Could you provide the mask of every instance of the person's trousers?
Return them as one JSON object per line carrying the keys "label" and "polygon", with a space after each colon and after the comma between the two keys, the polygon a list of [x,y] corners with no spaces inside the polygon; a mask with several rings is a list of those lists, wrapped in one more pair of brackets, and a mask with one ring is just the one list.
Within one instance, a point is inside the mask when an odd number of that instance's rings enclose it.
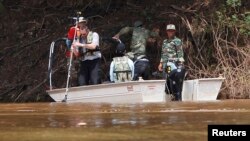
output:
{"label": "person's trousers", "polygon": [[140,77],[141,77],[145,80],[149,80],[150,74],[150,66],[149,61],[145,61],[139,60],[140,61],[136,61],[136,63],[134,65],[134,76],[133,80],[138,80],[139,78]]}
{"label": "person's trousers", "polygon": [[100,58],[97,59],[91,60],[89,60],[81,61],[79,75],[79,84],[80,86],[85,85],[91,85],[100,84],[100,77],[99,73],[100,69]]}

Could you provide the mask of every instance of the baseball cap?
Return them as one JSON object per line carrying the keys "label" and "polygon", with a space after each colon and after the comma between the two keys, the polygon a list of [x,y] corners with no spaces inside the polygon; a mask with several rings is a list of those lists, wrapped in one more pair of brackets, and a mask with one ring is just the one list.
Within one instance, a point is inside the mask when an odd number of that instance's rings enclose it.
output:
{"label": "baseball cap", "polygon": [[166,26],[166,30],[176,30],[176,29],[174,24],[169,24]]}
{"label": "baseball cap", "polygon": [[87,23],[87,19],[86,19],[83,17],[79,17],[79,23],[83,22]]}

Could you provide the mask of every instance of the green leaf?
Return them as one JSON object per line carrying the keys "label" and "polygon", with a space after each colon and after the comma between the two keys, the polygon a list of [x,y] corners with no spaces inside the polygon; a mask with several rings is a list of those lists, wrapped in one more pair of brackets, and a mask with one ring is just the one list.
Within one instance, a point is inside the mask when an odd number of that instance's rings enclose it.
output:
{"label": "green leaf", "polygon": [[241,0],[227,0],[226,2],[227,6],[234,7],[241,6]]}
{"label": "green leaf", "polygon": [[245,17],[245,20],[246,24],[250,24],[250,15],[249,15]]}

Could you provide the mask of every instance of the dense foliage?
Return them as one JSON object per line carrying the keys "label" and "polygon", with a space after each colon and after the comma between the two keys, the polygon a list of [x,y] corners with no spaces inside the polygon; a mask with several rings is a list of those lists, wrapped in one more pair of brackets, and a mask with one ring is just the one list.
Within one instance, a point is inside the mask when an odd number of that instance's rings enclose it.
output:
{"label": "dense foliage", "polygon": [[[68,17],[75,16],[76,11],[81,11],[85,17],[89,18],[91,29],[98,32],[102,39],[111,37],[118,32],[121,27],[133,25],[133,22],[138,19],[143,20],[148,28],[152,30],[160,30],[160,34],[161,38],[152,39],[148,46],[149,56],[152,72],[157,71],[157,66],[159,62],[161,46],[162,41],[165,37],[165,24],[172,23],[178,27],[178,35],[183,41],[183,46],[185,53],[185,64],[188,70],[188,75],[186,79],[190,79],[208,77],[217,77],[221,74],[226,78],[218,98],[220,99],[237,98],[249,98],[250,68],[250,48],[249,44],[250,26],[250,15],[249,11],[250,5],[248,0],[206,0],[202,1],[196,0],[185,1],[165,0],[148,1],[132,0],[64,0],[60,1],[42,0],[16,0],[12,1],[4,0],[0,0],[0,77],[1,81],[0,86],[0,101],[7,102],[22,102],[49,101],[51,100],[45,91],[47,88],[47,72],[48,58],[50,43],[60,37],[65,37],[68,29],[73,23]],[[67,71],[65,55],[65,46],[62,42],[56,45],[56,57],[54,66],[55,72],[54,78],[56,87],[65,87]],[[102,40],[103,63],[102,68],[103,81],[107,80],[107,74],[110,62],[114,54],[114,48],[112,43]],[[130,42],[130,35],[122,37],[122,39],[128,47]]]}

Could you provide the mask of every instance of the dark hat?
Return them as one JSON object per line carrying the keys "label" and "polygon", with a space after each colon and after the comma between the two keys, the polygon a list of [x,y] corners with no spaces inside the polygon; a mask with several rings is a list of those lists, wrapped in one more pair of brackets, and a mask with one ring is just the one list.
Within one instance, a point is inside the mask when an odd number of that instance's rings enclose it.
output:
{"label": "dark hat", "polygon": [[124,54],[126,49],[125,48],[125,44],[121,42],[119,42],[116,48],[116,53],[119,54]]}

